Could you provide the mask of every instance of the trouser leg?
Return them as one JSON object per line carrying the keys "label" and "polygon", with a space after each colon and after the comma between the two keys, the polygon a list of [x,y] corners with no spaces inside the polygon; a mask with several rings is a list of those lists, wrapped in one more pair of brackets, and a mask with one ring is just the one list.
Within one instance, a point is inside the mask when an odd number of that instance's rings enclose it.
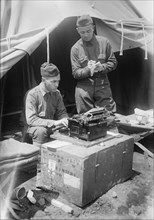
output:
{"label": "trouser leg", "polygon": [[95,96],[95,107],[107,107],[105,108],[109,111],[116,112],[116,104],[114,100],[113,101],[112,93],[111,89],[109,85],[105,85],[107,86],[96,86],[95,89],[94,98]]}
{"label": "trouser leg", "polygon": [[75,92],[75,97],[77,112],[78,114],[87,112],[89,110],[93,108],[94,106],[93,91],[93,87],[84,85],[85,86],[77,86]]}
{"label": "trouser leg", "polygon": [[44,127],[31,127],[28,129],[28,133],[32,136],[33,144],[39,147],[41,147],[42,144],[48,141],[50,133],[48,129]]}
{"label": "trouser leg", "polygon": [[109,111],[116,112],[116,104],[112,96],[112,92],[109,84],[106,83],[106,85],[101,83],[98,85],[89,85],[91,86],[84,84],[85,85],[79,84],[76,86],[75,95],[76,106],[78,114],[83,113],[84,113],[95,107],[107,107],[105,108]]}

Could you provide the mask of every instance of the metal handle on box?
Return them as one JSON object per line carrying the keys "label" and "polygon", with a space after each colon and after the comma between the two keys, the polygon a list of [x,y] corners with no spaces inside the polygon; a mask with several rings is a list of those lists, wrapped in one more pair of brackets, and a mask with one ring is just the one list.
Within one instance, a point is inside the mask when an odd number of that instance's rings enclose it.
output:
{"label": "metal handle on box", "polygon": [[96,164],[95,167],[99,167],[100,165],[101,164]]}

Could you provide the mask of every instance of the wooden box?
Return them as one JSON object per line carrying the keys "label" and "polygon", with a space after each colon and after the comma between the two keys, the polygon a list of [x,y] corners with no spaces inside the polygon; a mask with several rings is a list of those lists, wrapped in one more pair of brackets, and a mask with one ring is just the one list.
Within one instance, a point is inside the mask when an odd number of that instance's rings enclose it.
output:
{"label": "wooden box", "polygon": [[134,142],[133,138],[125,135],[121,135],[120,137],[116,137],[103,143],[96,144],[88,148],[73,144],[69,142],[56,140],[52,142],[46,143],[42,145],[41,158],[41,185],[46,188],[55,190],[61,193],[68,201],[73,203],[81,207],[86,205],[94,200],[103,194],[116,184],[122,182],[131,177],[132,173],[132,166],[133,154]]}

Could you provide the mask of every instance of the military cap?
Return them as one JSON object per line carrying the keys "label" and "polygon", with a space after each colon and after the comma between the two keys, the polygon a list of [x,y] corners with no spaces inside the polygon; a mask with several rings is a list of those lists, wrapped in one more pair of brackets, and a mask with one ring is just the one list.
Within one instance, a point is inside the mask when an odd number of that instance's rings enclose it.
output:
{"label": "military cap", "polygon": [[77,18],[76,26],[78,27],[82,27],[87,26],[91,24],[93,24],[93,22],[92,18],[88,15],[83,15]]}
{"label": "military cap", "polygon": [[55,64],[45,62],[45,63],[42,64],[40,69],[41,71],[41,76],[44,77],[53,77],[57,76],[60,72],[56,65],[53,65]]}

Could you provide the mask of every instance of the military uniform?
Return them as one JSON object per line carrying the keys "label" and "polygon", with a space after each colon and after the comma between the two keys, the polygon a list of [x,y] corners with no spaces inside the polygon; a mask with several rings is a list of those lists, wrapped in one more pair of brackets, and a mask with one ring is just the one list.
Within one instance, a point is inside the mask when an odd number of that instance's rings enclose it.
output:
{"label": "military uniform", "polygon": [[[113,52],[111,46],[109,42],[106,38],[99,36],[93,35],[93,38],[87,42],[80,39],[75,43],[71,49],[71,55],[72,73],[74,77],[77,81],[77,84],[75,92],[75,97],[77,109],[77,113],[82,113],[87,111],[95,107],[103,107],[105,106],[108,110],[112,111],[116,111],[116,105],[112,97],[112,93],[109,82],[108,78],[107,73],[114,70],[117,65],[117,61]],[[87,65],[90,60],[98,62],[99,60],[102,65],[103,63],[103,70],[100,72],[96,72],[91,78],[90,74],[90,70]]]}
{"label": "military uniform", "polygon": [[68,117],[65,106],[64,105],[61,94],[60,94],[59,90],[53,93],[48,93],[43,89],[42,82],[40,84],[28,92],[26,99],[26,118],[28,126],[27,134],[28,133],[29,133],[37,143],[43,143],[48,140],[49,136],[52,132],[52,125],[50,130],[48,127],[48,122],[52,120],[53,120],[53,127],[54,125],[54,120],[58,120],[63,118]]}

